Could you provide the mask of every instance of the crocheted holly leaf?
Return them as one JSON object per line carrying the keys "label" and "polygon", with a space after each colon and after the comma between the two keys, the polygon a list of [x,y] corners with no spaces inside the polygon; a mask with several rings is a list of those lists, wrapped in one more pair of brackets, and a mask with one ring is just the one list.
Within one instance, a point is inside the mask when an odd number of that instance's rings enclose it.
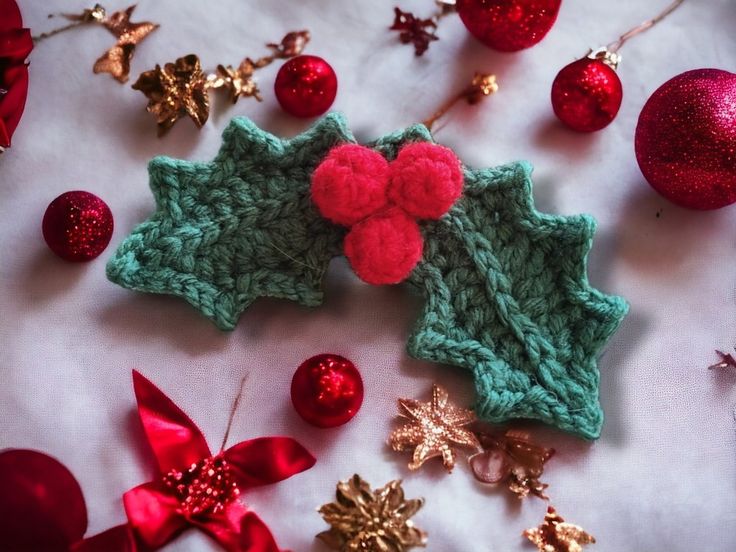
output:
{"label": "crocheted holly leaf", "polygon": [[306,132],[290,140],[282,140],[260,129],[247,118],[235,118],[224,132],[221,150],[212,162],[191,162],[163,157],[154,158],[149,165],[150,185],[156,200],[156,211],[123,242],[107,265],[107,278],[125,287],[140,291],[175,295],[184,298],[223,329],[232,329],[243,310],[260,296],[290,299],[308,306],[320,305],[323,297],[321,283],[330,259],[340,253],[343,231],[322,218],[313,207],[309,193],[310,178],[315,167],[336,144],[354,140],[341,115],[332,114],[323,118]]}
{"label": "crocheted holly leaf", "polygon": [[[590,439],[599,437],[603,416],[598,399],[599,374],[595,360],[602,346],[616,330],[628,309],[624,300],[592,289],[587,280],[587,256],[596,224],[590,216],[548,216],[534,210],[531,192],[531,167],[523,162],[491,169],[465,170],[464,194],[441,220],[423,223],[425,242],[423,259],[411,275],[410,282],[422,291],[427,301],[408,343],[409,353],[416,358],[465,367],[473,372],[477,393],[476,413],[485,420],[501,423],[513,418],[534,418]],[[377,141],[374,146],[391,160],[406,141],[432,140],[425,127],[415,126]]]}

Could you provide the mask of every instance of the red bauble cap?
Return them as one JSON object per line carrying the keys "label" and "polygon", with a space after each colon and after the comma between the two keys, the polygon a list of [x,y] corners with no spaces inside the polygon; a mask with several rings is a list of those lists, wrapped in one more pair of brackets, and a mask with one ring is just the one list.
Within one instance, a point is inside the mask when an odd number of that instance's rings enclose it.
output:
{"label": "red bauble cap", "polygon": [[622,84],[615,70],[600,59],[585,57],[567,65],[557,75],[551,88],[551,102],[556,115],[567,127],[580,132],[592,132],[604,128],[616,117],[621,105],[623,94]]}
{"label": "red bauble cap", "polygon": [[305,360],[294,373],[291,386],[291,400],[297,412],[304,420],[313,425],[324,428],[334,427],[344,424],[354,417],[362,405],[364,393],[362,379],[358,370],[350,360],[336,354],[321,354]]}
{"label": "red bauble cap", "polygon": [[683,207],[703,210],[716,209],[736,202],[736,74],[718,69],[699,69],[683,73],[669,80],[653,93],[641,111],[636,129],[635,146],[637,161],[644,176],[652,187],[669,200]]}
{"label": "red bauble cap", "polygon": [[337,89],[337,77],[331,66],[322,58],[309,55],[300,55],[289,60],[279,69],[274,86],[275,94],[282,108],[289,114],[299,117],[314,117],[322,114],[328,110],[336,97]]}
{"label": "red bauble cap", "polygon": [[43,217],[42,228],[44,239],[51,250],[62,259],[73,262],[82,262],[92,260],[101,254],[109,243],[113,232],[113,215],[105,202],[93,194],[83,191],[70,191],[59,196],[50,203]]}
{"label": "red bauble cap", "polygon": [[531,47],[541,41],[551,28],[556,20],[561,0],[457,0],[456,4],[457,10],[463,23],[470,33],[487,46],[500,51],[511,52]]}

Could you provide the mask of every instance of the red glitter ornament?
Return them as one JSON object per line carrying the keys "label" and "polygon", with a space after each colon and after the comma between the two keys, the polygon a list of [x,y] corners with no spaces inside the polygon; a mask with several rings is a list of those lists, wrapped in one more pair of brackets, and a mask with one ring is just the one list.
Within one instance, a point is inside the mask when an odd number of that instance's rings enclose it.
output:
{"label": "red glitter ornament", "polygon": [[291,386],[291,400],[298,414],[307,422],[318,427],[327,428],[341,425],[353,418],[360,408],[363,400],[363,383],[359,372],[351,361],[341,356],[333,354],[321,354],[305,360],[294,373]]}
{"label": "red glitter ornament", "polygon": [[91,260],[100,255],[108,245],[112,235],[114,223],[112,213],[105,202],[93,194],[83,191],[70,191],[59,196],[50,203],[43,218],[42,227],[44,239],[51,250],[62,259],[72,262],[82,262]]}
{"label": "red glitter ornament", "polygon": [[456,4],[457,10],[463,23],[470,33],[487,46],[499,51],[512,52],[528,48],[540,42],[552,27],[557,17],[561,0],[457,0]]}
{"label": "red glitter ornament", "polygon": [[288,113],[297,117],[312,117],[320,115],[329,109],[335,99],[337,91],[337,77],[331,66],[322,58],[309,55],[300,55],[286,62],[279,70],[274,85],[275,94],[282,108]]}
{"label": "red glitter ornament", "polygon": [[642,109],[636,129],[635,146],[637,161],[644,176],[653,188],[669,200],[684,207],[703,210],[716,209],[736,202],[736,74],[717,69],[699,69],[683,73],[669,80],[654,92]]}
{"label": "red glitter ornament", "polygon": [[616,116],[622,103],[623,91],[621,82],[614,68],[607,62],[592,55],[566,65],[557,75],[551,88],[551,102],[556,115],[567,127],[580,132],[592,132],[605,128]]}

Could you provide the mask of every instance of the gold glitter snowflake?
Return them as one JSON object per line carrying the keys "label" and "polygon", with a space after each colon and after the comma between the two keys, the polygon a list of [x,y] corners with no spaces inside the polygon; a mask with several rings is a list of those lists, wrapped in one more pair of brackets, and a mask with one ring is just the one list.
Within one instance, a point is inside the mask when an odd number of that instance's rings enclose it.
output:
{"label": "gold glitter snowflake", "polygon": [[401,451],[414,447],[413,458],[408,467],[413,470],[417,469],[428,459],[440,456],[446,469],[451,472],[455,463],[455,446],[470,448],[480,452],[481,446],[473,432],[463,427],[476,420],[475,414],[470,410],[459,407],[449,401],[447,391],[435,383],[432,390],[432,401],[425,402],[409,399],[399,399],[400,416],[410,419],[408,423],[392,432],[389,438],[389,443],[394,450]]}

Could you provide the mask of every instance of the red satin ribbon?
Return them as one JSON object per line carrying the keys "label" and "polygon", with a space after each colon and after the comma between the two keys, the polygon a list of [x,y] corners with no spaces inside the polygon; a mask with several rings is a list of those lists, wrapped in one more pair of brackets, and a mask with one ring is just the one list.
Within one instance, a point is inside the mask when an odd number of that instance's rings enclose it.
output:
{"label": "red satin ribbon", "polygon": [[9,146],[12,135],[19,122],[23,112],[26,100],[28,87],[28,72],[25,60],[33,48],[33,44],[29,29],[23,29],[21,15],[15,0],[0,0],[0,87],[7,92],[0,95],[0,146],[5,147]]}
{"label": "red satin ribbon", "polygon": [[[189,527],[195,527],[205,532],[229,552],[280,552],[267,526],[252,512],[236,500],[226,503],[222,512],[191,515],[183,513],[179,498],[163,484],[163,476],[172,470],[183,470],[212,456],[211,452],[200,430],[189,417],[162,392],[141,374],[134,370],[133,377],[139,413],[144,430],[157,461],[160,478],[130,490],[123,496],[125,509],[130,525],[138,538],[145,546],[154,549],[161,547]],[[315,462],[314,457],[295,440],[285,437],[265,437],[241,442],[222,452],[222,456],[229,466],[231,476],[241,492],[256,486],[275,483],[312,467]]]}

